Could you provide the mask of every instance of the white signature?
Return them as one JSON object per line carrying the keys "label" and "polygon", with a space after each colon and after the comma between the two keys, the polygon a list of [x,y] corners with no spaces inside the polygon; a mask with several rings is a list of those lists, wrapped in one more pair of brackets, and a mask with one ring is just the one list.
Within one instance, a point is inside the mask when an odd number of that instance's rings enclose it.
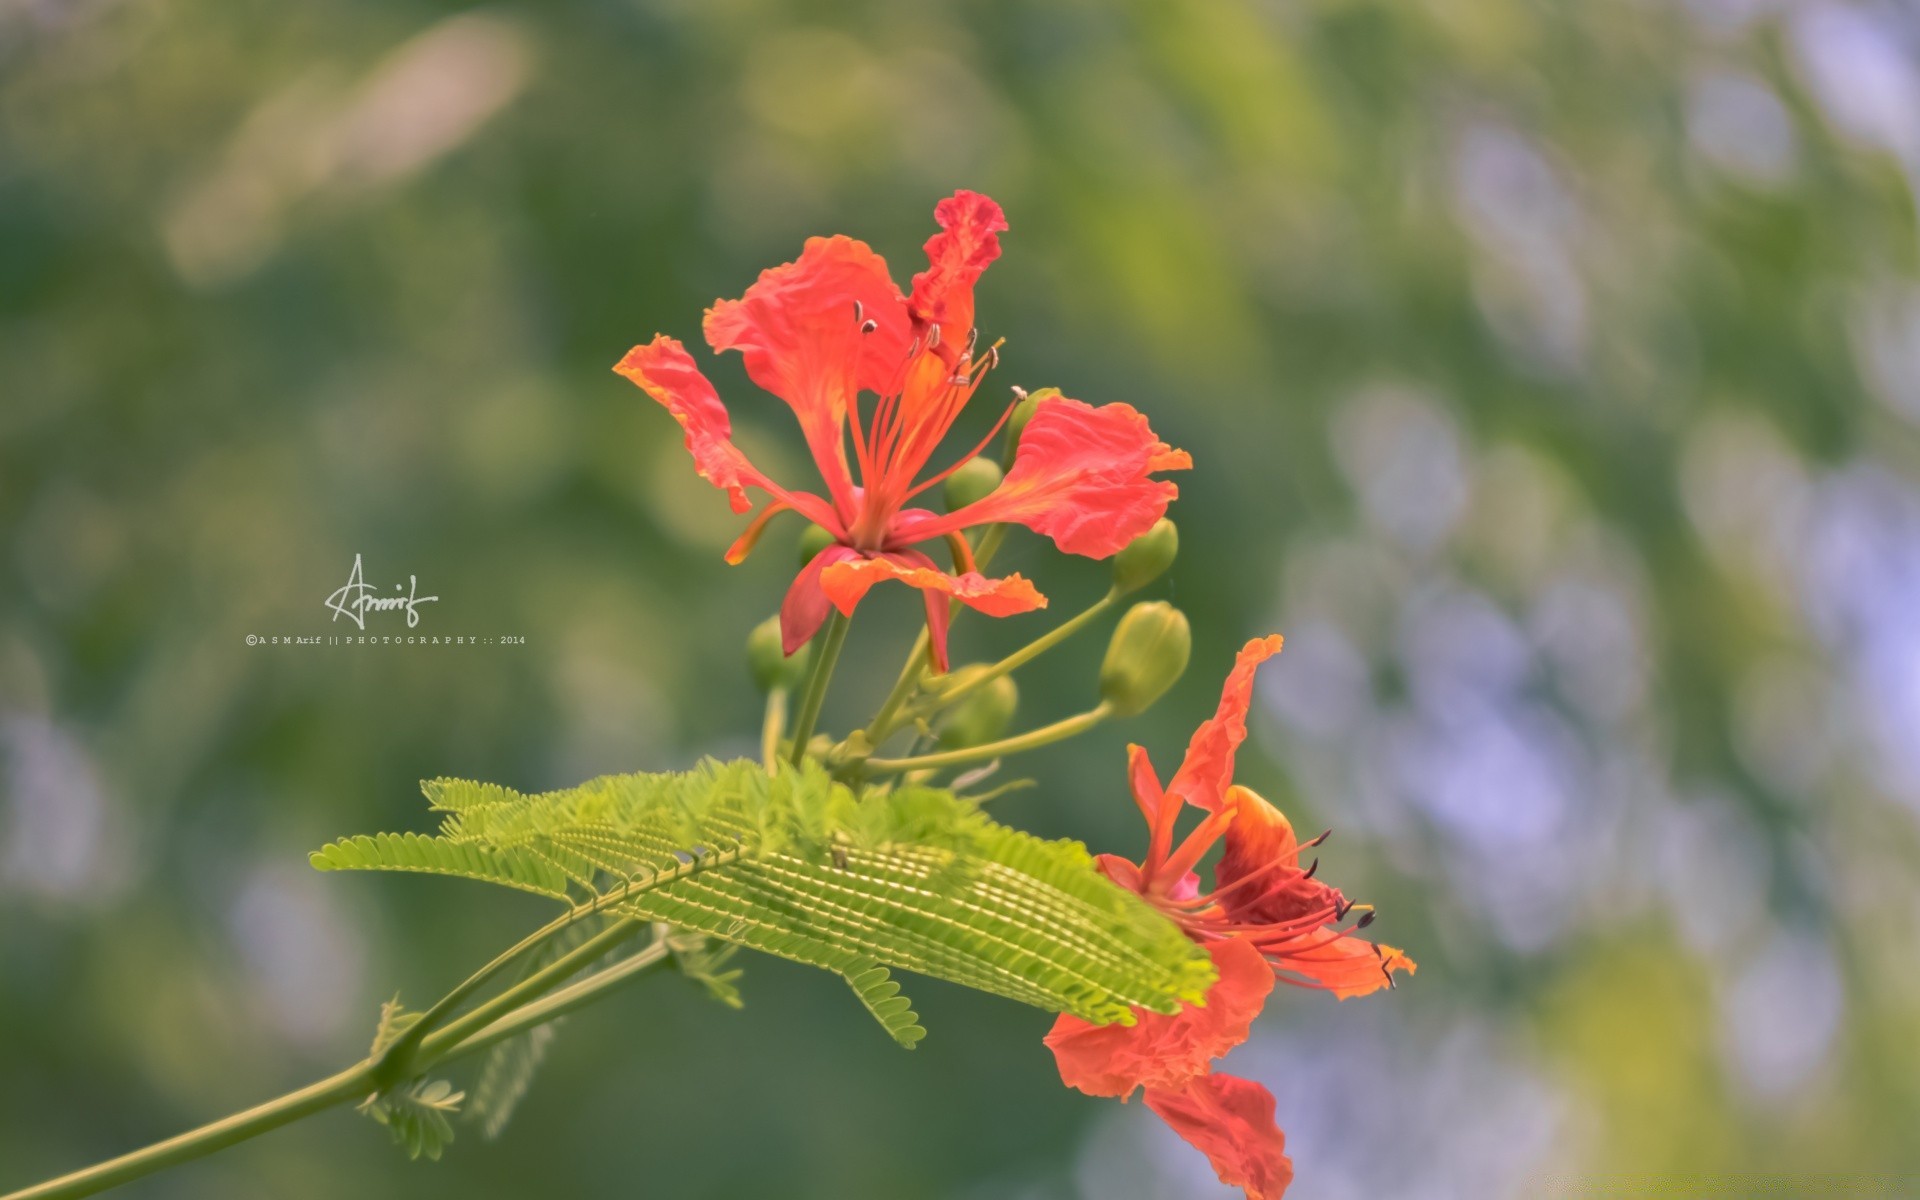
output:
{"label": "white signature", "polygon": [[[364,582],[361,556],[357,554],[347,583],[331,594],[325,604],[337,620],[344,615],[364,631],[366,614],[370,612],[405,610],[408,628],[418,627],[419,619],[416,605],[438,601],[438,596],[416,596],[417,583],[415,577],[410,574],[407,595],[382,598],[373,594],[375,589]],[[398,592],[401,586],[396,584],[393,589]]]}

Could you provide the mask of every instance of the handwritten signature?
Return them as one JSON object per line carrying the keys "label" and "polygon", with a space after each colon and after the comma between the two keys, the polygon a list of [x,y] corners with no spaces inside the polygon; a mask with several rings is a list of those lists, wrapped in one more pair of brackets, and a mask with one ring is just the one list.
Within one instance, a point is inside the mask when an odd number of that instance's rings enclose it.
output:
{"label": "handwritten signature", "polygon": [[[333,621],[345,616],[364,631],[367,612],[405,610],[409,629],[419,624],[417,605],[438,601],[439,596],[418,596],[416,577],[409,575],[407,595],[388,597],[374,595],[376,589],[364,582],[361,555],[357,554],[347,583],[327,597],[326,606],[334,615]],[[401,586],[396,584],[393,589],[398,592]]]}

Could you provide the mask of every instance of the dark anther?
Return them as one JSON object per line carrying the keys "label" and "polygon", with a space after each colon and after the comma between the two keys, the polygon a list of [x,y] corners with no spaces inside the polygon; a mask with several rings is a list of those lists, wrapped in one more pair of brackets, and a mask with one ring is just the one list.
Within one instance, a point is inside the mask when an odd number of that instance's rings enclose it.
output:
{"label": "dark anther", "polygon": [[1343,899],[1336,907],[1336,912],[1334,918],[1335,922],[1344,920],[1354,906],[1353,902],[1347,901]]}
{"label": "dark anther", "polygon": [[853,304],[855,320],[858,322],[863,321],[864,311],[862,302],[856,299]]}
{"label": "dark anther", "polygon": [[1367,928],[1375,919],[1376,913],[1372,911],[1367,911],[1359,920],[1355,926],[1356,930]]}
{"label": "dark anther", "polygon": [[1322,844],[1330,837],[1332,830],[1328,829],[1312,839],[1302,844],[1301,848],[1306,849],[1316,847]]}
{"label": "dark anther", "polygon": [[863,334],[869,334],[873,332],[877,329],[877,319],[867,319],[861,326],[861,330]]}
{"label": "dark anther", "polygon": [[1316,857],[1303,874],[1302,878],[1306,880],[1312,879],[1315,875],[1320,864],[1320,860]]}

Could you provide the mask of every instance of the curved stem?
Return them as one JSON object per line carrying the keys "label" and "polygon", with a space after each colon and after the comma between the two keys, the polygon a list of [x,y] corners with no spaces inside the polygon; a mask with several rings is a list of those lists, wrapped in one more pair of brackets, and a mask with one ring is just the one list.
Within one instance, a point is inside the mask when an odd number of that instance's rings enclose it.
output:
{"label": "curved stem", "polygon": [[[340,1073],[260,1105],[92,1167],[7,1195],[3,1200],[76,1200],[225,1148],[375,1091],[376,1058],[369,1057]],[[671,952],[664,937],[603,971],[540,998],[508,1008],[457,1037],[452,1025],[421,1046],[424,1068],[459,1059],[580,1008],[666,960]]]}
{"label": "curved stem", "polygon": [[603,993],[662,963],[672,953],[664,937],[610,967],[508,1013],[440,1053],[432,1061],[433,1065],[461,1058],[535,1026],[554,1020],[600,998]]}
{"label": "curved stem", "polygon": [[979,688],[1015,670],[1064,641],[1110,608],[1120,596],[1119,591],[1111,590],[1101,599],[1052,630],[956,686],[933,692],[925,705],[915,711],[912,716],[927,716],[949,706]]}
{"label": "curved stem", "polygon": [[836,610],[829,618],[821,648],[813,664],[794,728],[793,743],[789,759],[796,767],[805,759],[807,743],[812,736],[835,664],[843,646],[850,622],[848,618]]}
{"label": "curved stem", "polygon": [[119,1157],[6,1196],[3,1200],[70,1200],[91,1195],[160,1170],[210,1154],[331,1107],[361,1097],[373,1090],[374,1061],[369,1058],[335,1075],[255,1107]]}
{"label": "curved stem", "polygon": [[647,923],[633,918],[622,918],[545,968],[427,1037],[420,1044],[421,1053],[430,1058],[438,1055],[522,1005],[540,997],[647,927]]}
{"label": "curved stem", "polygon": [[865,766],[872,771],[895,772],[934,769],[965,764],[1035,749],[1090,730],[1111,715],[1111,708],[1105,701],[1096,708],[1014,737],[951,751],[901,759],[868,759]]}
{"label": "curved stem", "polygon": [[[930,635],[923,627],[910,651],[892,689],[866,730],[869,745],[877,747],[900,726],[895,719],[902,705],[910,698],[924,676],[927,663]],[[983,572],[1003,542],[1009,527],[1003,523],[997,523],[986,527],[977,546],[971,549],[974,570]],[[958,618],[966,607],[956,600],[949,603],[950,621]]]}

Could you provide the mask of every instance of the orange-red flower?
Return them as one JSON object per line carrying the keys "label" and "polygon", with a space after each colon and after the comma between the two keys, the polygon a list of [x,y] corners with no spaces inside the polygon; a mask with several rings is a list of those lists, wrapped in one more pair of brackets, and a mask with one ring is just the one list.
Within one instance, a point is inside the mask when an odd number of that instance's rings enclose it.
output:
{"label": "orange-red flower", "polygon": [[[728,494],[736,513],[753,507],[746,489],[757,488],[771,498],[726,555],[732,563],[745,558],[772,515],[793,510],[828,530],[834,540],[800,571],[781,606],[783,641],[790,654],[817,632],[832,606],[849,615],[874,583],[893,579],[923,590],[935,662],[944,671],[949,599],[998,617],[1044,607],[1046,599],[1018,573],[994,580],[978,573],[961,530],[997,521],[1022,524],[1053,539],[1063,551],[1098,558],[1114,554],[1161,517],[1178,488],[1154,473],[1191,467],[1190,456],[1156,439],[1144,416],[1126,404],[1090,405],[1060,396],[1040,402],[1024,431],[1014,461],[999,487],[983,499],[944,515],[909,505],[992,440],[999,426],[952,466],[921,479],[922,472],[997,358],[997,345],[980,349],[973,321],[975,281],[999,253],[998,233],[1008,228],[1000,207],[986,196],[961,190],[934,210],[940,229],[924,246],[930,260],[905,296],[893,284],[884,261],[864,243],[842,236],[809,239],[799,259],[764,272],[739,300],[717,302],[706,314],[704,332],[714,351],[739,350],[750,379],[791,405],[822,479],[825,495],[785,488],[758,470],[732,442],[729,412],[681,343],[663,335],[630,351],[615,368],[653,396],[680,422],[698,473]],[[944,571],[917,546],[945,540],[954,566]],[[863,419],[860,395],[875,398]]]}
{"label": "orange-red flower", "polygon": [[[1327,990],[1344,999],[1392,984],[1392,972],[1416,968],[1402,952],[1354,936],[1373,915],[1315,877],[1319,861],[1300,867],[1300,845],[1286,817],[1250,790],[1231,783],[1236,750],[1244,742],[1255,669],[1282,647],[1279,636],[1248,642],[1227,679],[1217,713],[1194,733],[1180,769],[1163,789],[1143,747],[1129,746],[1130,788],[1151,829],[1144,862],[1103,854],[1098,864],[1109,877],[1151,902],[1208,950],[1219,973],[1204,1002],[1167,1016],[1137,1009],[1133,1025],[1097,1025],[1063,1014],[1047,1038],[1065,1083],[1093,1095],[1126,1097],[1143,1087],[1147,1104],[1210,1160],[1223,1181],[1244,1188],[1251,1200],[1272,1200],[1283,1193],[1293,1174],[1269,1094],[1257,1084],[1210,1071],[1210,1062],[1242,1042],[1276,981]],[[1224,842],[1210,891],[1202,892],[1196,866],[1212,846]],[[1176,847],[1175,824],[1189,803],[1206,814]]]}

